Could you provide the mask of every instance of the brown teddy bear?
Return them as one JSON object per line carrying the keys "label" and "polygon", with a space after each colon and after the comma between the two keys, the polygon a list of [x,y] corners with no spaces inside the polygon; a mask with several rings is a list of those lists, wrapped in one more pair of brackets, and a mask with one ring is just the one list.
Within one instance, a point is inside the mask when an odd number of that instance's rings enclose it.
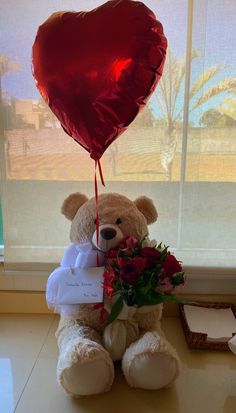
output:
{"label": "brown teddy bear", "polygon": [[[72,396],[80,396],[97,394],[105,392],[111,388],[114,377],[114,360],[121,359],[123,372],[127,383],[132,387],[147,389],[159,389],[170,385],[177,378],[179,371],[179,359],[177,353],[165,338],[160,325],[160,321],[162,314],[162,305],[142,307],[131,316],[132,320],[115,320],[108,328],[100,321],[99,312],[92,304],[80,304],[68,306],[61,306],[57,309],[61,314],[60,322],[56,335],[58,341],[59,355],[57,370],[58,383]],[[115,247],[123,237],[128,235],[140,240],[148,235],[148,225],[154,223],[157,219],[157,211],[151,199],[141,196],[133,202],[126,197],[116,193],[109,193],[100,195],[98,201],[99,231],[99,240],[96,235],[96,206],[94,197],[89,200],[84,194],[74,193],[67,197],[62,206],[62,212],[71,222],[70,236],[72,244],[68,247],[62,260],[61,266],[74,268],[80,266],[78,262],[79,251],[81,246],[93,245],[89,250],[90,258],[88,266],[96,266],[95,258],[98,250],[102,261],[101,253]],[[47,299],[48,303],[52,302],[51,296],[55,292],[49,278],[47,289]],[[83,260],[87,254],[83,251]]]}

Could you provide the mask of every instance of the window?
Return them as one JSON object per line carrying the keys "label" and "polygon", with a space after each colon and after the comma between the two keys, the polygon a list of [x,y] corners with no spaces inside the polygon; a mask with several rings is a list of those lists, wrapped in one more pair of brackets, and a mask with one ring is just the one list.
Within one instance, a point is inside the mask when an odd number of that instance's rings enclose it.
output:
{"label": "window", "polygon": [[[163,24],[169,45],[164,74],[151,100],[125,133],[112,144],[102,159],[103,170],[106,183],[106,191],[115,191],[127,194],[132,199],[141,194],[152,197],[159,211],[159,222],[151,228],[151,237],[164,241],[187,266],[234,267],[236,262],[236,111],[235,26],[236,12],[234,0],[223,2],[219,0],[198,0],[194,2],[185,0],[143,0],[152,9]],[[65,247],[69,242],[69,225],[59,213],[62,201],[71,192],[80,191],[92,196],[94,165],[86,152],[63,132],[58,122],[37,92],[31,73],[31,49],[38,26],[54,11],[62,9],[77,10],[79,5],[75,0],[33,1],[1,0],[0,15],[5,17],[1,23],[0,52],[1,98],[0,102],[4,129],[1,134],[1,149],[4,159],[2,163],[4,240],[6,265],[9,269],[16,263],[50,263],[59,261]],[[81,0],[78,8],[88,10],[100,5],[103,1]]]}

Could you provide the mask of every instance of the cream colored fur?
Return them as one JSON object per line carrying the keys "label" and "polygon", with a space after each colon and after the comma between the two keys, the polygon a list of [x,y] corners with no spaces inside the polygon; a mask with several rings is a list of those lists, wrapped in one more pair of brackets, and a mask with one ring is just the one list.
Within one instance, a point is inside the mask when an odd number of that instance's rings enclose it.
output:
{"label": "cream colored fur", "polygon": [[[104,346],[104,331],[105,325],[100,323],[98,310],[94,310],[92,305],[78,305],[78,312],[74,318],[62,316],[59,325],[56,335],[58,341],[59,353],[57,372],[58,381],[68,394],[76,397],[101,393],[110,390],[114,377],[114,368],[112,359],[117,359],[117,353],[121,359],[123,372],[128,384],[133,387],[139,387],[149,389],[155,389],[168,386],[178,377],[180,362],[176,352],[166,339],[161,328],[162,305],[155,306],[148,312],[142,312],[142,307],[135,315],[129,327],[129,322],[123,320],[126,337],[123,341],[123,347],[114,354],[115,350]],[[119,226],[124,236],[131,235],[140,239],[149,234],[147,224],[153,222],[157,219],[157,212],[151,200],[146,197],[140,197],[134,203],[125,197],[118,194],[111,193],[99,195],[99,219],[101,224],[115,224],[118,218],[122,221]],[[76,243],[91,242],[95,227],[95,198],[89,200],[82,194],[77,193],[69,196],[63,203],[63,214],[72,220],[71,229],[71,241]]]}

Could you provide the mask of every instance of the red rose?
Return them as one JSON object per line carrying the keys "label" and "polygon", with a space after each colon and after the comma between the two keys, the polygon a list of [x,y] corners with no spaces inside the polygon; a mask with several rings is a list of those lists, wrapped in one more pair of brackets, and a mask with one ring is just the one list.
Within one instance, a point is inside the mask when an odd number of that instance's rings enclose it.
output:
{"label": "red rose", "polygon": [[126,236],[120,241],[119,245],[119,249],[124,253],[127,255],[132,255],[133,251],[135,247],[138,243],[137,239],[132,236]]}
{"label": "red rose", "polygon": [[158,263],[161,256],[161,252],[158,250],[154,248],[150,247],[144,247],[143,249],[142,247],[141,253],[142,257],[145,257],[147,261],[147,265],[149,266],[153,266],[157,264]]}
{"label": "red rose", "polygon": [[182,272],[182,267],[178,260],[171,254],[169,252],[168,254],[164,262],[163,261],[163,266],[165,273],[167,277],[171,277],[176,273]]}
{"label": "red rose", "polygon": [[105,258],[108,259],[116,258],[118,253],[118,248],[113,248],[115,249],[108,250],[105,255]]}
{"label": "red rose", "polygon": [[108,300],[110,300],[112,299],[113,291],[113,286],[115,279],[115,275],[113,270],[110,266],[104,273],[103,275],[104,279],[103,287],[106,295],[107,295]]}
{"label": "red rose", "polygon": [[121,260],[120,258],[120,278],[128,284],[132,285],[136,283],[138,280],[141,274],[141,272],[144,267],[146,263],[145,259],[141,257],[134,257],[136,258],[125,260]]}
{"label": "red rose", "polygon": [[156,288],[155,291],[157,291],[159,293],[169,293],[169,294],[173,292],[174,288],[170,281],[171,281],[169,277],[164,277],[166,278],[163,278]]}

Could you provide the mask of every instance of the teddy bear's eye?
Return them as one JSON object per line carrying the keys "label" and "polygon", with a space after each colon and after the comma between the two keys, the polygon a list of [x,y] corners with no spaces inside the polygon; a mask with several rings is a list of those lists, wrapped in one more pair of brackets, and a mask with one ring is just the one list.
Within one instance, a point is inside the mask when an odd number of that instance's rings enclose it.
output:
{"label": "teddy bear's eye", "polygon": [[118,218],[115,223],[117,225],[121,224],[122,222],[120,218]]}

